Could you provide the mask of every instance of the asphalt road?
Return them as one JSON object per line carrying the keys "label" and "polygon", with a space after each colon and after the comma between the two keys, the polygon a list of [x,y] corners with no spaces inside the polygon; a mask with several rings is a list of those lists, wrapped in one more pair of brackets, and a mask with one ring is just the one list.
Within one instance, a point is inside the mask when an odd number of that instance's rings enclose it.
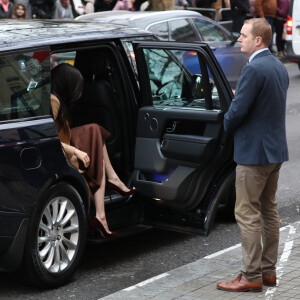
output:
{"label": "asphalt road", "polygon": [[[97,299],[162,273],[199,259],[205,256],[236,244],[240,242],[239,233],[236,223],[218,216],[214,228],[208,237],[196,236],[158,230],[153,230],[122,240],[98,246],[89,245],[86,249],[85,255],[80,267],[70,283],[60,288],[54,290],[44,291],[21,285],[13,280],[8,274],[0,273],[0,299],[89,299]],[[286,64],[290,77],[290,87],[288,92],[287,113],[287,126],[290,160],[282,166],[277,196],[281,222],[281,226],[300,220],[300,117],[300,72],[296,64]]]}

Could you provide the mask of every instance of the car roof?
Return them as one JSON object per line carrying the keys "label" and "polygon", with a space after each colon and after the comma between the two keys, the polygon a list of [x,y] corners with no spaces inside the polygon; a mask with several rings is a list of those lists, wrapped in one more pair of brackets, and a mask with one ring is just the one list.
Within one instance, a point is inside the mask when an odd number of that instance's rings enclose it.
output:
{"label": "car roof", "polygon": [[169,11],[138,11],[134,12],[124,11],[112,11],[93,13],[80,16],[75,19],[79,21],[100,22],[104,22],[118,24],[125,24],[137,26],[141,27],[146,28],[148,24],[169,19],[182,17],[183,18],[189,17],[202,18],[206,18],[199,13],[191,11],[183,10],[173,10]]}
{"label": "car roof", "polygon": [[130,28],[126,26],[114,24],[86,23],[81,23],[73,21],[45,20],[26,20],[22,21],[16,20],[0,20],[0,51],[8,51],[6,50],[29,48],[40,46],[47,46],[92,40],[98,40],[116,38],[120,38],[140,36],[151,35],[149,32],[136,28]]}

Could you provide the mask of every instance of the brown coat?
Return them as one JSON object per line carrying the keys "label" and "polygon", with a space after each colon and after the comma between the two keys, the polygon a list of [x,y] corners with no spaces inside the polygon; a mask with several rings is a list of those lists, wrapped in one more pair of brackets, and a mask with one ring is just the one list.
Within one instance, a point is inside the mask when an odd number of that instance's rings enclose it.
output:
{"label": "brown coat", "polygon": [[276,16],[277,6],[277,0],[256,0],[255,3],[255,5],[256,15],[260,17],[274,17]]}

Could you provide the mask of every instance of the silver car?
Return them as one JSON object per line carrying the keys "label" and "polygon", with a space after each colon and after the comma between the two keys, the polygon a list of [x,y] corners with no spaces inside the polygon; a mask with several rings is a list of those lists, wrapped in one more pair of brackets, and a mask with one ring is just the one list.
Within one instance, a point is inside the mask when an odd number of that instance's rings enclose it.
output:
{"label": "silver car", "polygon": [[[148,30],[156,34],[161,40],[181,42],[205,42],[211,47],[231,87],[235,89],[238,80],[242,69],[247,62],[247,58],[245,54],[241,53],[239,43],[237,43],[237,37],[232,35],[228,30],[216,22],[196,12],[181,10],[174,11],[148,12],[142,11],[135,12],[121,11],[113,11],[96,13],[80,16],[75,20],[94,22],[121,24]],[[196,65],[193,60],[197,59],[193,53],[185,54],[185,64],[190,65],[189,70],[195,74],[199,71],[192,67]]]}

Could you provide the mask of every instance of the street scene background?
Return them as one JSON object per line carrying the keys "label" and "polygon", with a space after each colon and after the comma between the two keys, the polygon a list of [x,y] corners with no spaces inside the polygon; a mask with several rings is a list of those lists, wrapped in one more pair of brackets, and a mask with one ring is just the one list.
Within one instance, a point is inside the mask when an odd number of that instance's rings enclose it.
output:
{"label": "street scene background", "polygon": [[[152,230],[121,240],[100,245],[87,245],[84,256],[78,271],[69,283],[57,289],[45,291],[22,285],[14,280],[10,274],[0,272],[0,299],[98,299],[138,283],[152,277],[198,260],[210,254],[240,243],[239,230],[235,222],[219,214],[213,229],[208,237],[197,236],[159,230]],[[288,92],[286,122],[290,160],[282,165],[277,195],[280,217],[281,227],[300,220],[300,121],[299,117],[300,111],[300,88],[299,84],[300,74],[297,64],[285,63],[290,79],[290,84]]]}

